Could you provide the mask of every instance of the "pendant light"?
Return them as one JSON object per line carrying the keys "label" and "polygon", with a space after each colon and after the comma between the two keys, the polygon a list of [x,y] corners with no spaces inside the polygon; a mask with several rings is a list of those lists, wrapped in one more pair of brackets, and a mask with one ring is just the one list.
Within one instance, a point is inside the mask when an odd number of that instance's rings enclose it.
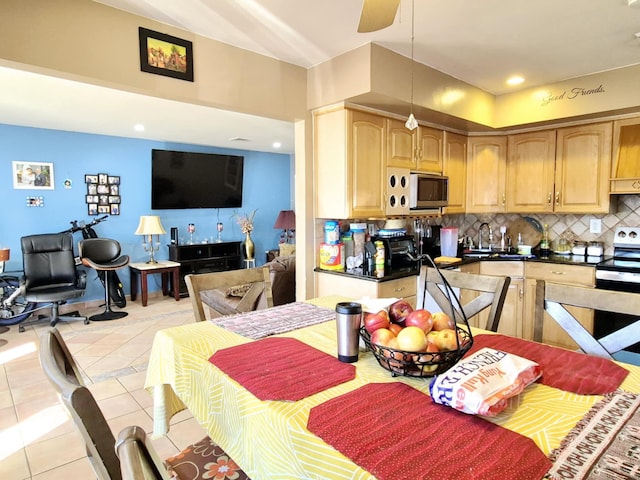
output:
{"label": "pendant light", "polygon": [[405,124],[406,128],[412,131],[418,127],[418,123],[415,117],[413,112],[414,84],[414,25],[415,21],[414,0],[412,0],[411,28],[411,93],[410,97],[411,105],[411,112]]}

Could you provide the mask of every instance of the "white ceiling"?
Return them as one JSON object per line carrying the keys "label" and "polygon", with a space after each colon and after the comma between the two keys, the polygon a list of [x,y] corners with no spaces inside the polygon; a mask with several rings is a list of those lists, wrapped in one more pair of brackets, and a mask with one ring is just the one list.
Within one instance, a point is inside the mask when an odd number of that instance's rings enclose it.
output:
{"label": "white ceiling", "polygon": [[[508,76],[518,73],[526,79],[519,89],[545,84],[640,63],[640,40],[634,36],[640,29],[640,0],[421,0],[415,0],[415,39],[414,56],[416,60],[494,94],[501,94],[514,90],[504,83]],[[293,128],[290,124],[106,89],[0,68],[0,80],[4,87],[0,93],[0,123],[16,124],[254,150],[293,152]],[[411,57],[411,0],[402,0],[395,23],[382,31],[365,34],[356,33],[362,0],[153,0],[96,0],[101,3],[169,24],[211,38],[298,65],[309,67],[369,42],[374,42],[406,56]],[[147,126],[144,133],[130,132],[133,118]],[[182,128],[172,128],[169,116],[180,119]],[[231,137],[246,137],[250,142],[230,142]],[[279,151],[270,146],[275,139],[283,143]],[[139,119],[130,112],[146,112],[148,116]],[[185,128],[184,119],[193,119],[189,128]],[[56,97],[63,107],[51,104]],[[80,86],[82,97],[76,100]]]}

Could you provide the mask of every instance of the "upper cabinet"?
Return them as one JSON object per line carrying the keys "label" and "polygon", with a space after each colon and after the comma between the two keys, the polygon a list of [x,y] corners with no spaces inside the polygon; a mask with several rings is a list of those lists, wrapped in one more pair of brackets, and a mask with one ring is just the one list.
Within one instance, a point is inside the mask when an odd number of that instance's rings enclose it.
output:
{"label": "upper cabinet", "polygon": [[506,193],[507,212],[549,212],[553,210],[554,181],[556,145],[556,130],[542,131],[512,135],[508,137],[507,181]]}
{"label": "upper cabinet", "polygon": [[553,199],[554,211],[560,213],[608,213],[610,204],[609,189],[609,178],[611,166],[612,122],[606,122],[574,127],[562,128],[557,130],[557,140],[555,178],[555,190]]}
{"label": "upper cabinet", "polygon": [[443,213],[448,214],[464,213],[466,205],[466,165],[467,137],[463,135],[448,132],[444,132],[444,148],[443,175],[449,178],[448,189],[449,197],[448,206],[444,208]]}
{"label": "upper cabinet", "polygon": [[613,127],[613,135],[614,155],[611,172],[611,184],[610,189],[611,193],[628,193],[635,194],[640,193],[640,118],[634,118],[615,121]]}
{"label": "upper cabinet", "polygon": [[468,137],[467,164],[467,182],[466,211],[473,213],[490,213],[506,211],[506,169],[507,147],[507,136],[494,136],[484,137]]}
{"label": "upper cabinet", "polygon": [[408,168],[412,171],[428,172],[441,174],[443,170],[443,131],[433,128],[421,126],[412,131],[407,129],[404,121],[393,119],[387,119],[387,166],[392,167]]}
{"label": "upper cabinet", "polygon": [[334,218],[338,219],[383,217],[385,213],[384,188],[386,173],[386,125],[385,118],[374,114],[339,107],[314,113],[316,201],[316,216],[320,218]]}

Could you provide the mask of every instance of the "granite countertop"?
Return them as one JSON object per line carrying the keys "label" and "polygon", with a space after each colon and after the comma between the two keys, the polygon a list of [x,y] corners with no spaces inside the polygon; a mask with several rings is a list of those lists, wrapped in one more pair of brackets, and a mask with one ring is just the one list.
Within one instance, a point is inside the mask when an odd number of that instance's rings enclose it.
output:
{"label": "granite countertop", "polygon": [[[535,251],[533,256],[504,256],[472,257],[462,258],[460,262],[443,264],[436,264],[441,268],[453,268],[478,262],[494,262],[515,261],[538,262],[587,266],[595,267],[599,263],[604,262],[611,257],[603,257],[564,255],[552,254],[545,257],[538,256]],[[356,272],[325,270],[316,267],[313,271],[317,272],[343,276],[352,276],[362,280],[378,282],[390,281],[396,279],[419,274],[418,269],[410,268],[401,268],[381,278],[366,275]]]}

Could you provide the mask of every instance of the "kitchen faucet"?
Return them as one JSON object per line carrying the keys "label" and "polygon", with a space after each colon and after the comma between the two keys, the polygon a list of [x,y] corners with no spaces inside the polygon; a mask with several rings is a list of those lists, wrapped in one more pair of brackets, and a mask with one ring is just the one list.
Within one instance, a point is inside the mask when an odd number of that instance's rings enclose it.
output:
{"label": "kitchen faucet", "polygon": [[492,250],[494,246],[493,241],[494,239],[492,227],[487,223],[485,222],[480,225],[480,227],[478,233],[478,249],[481,250],[483,249],[482,234],[484,228],[487,227],[488,229],[488,239],[489,243],[488,248]]}

